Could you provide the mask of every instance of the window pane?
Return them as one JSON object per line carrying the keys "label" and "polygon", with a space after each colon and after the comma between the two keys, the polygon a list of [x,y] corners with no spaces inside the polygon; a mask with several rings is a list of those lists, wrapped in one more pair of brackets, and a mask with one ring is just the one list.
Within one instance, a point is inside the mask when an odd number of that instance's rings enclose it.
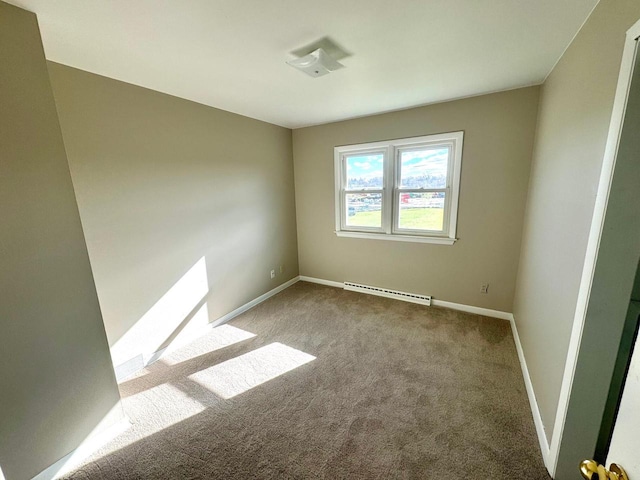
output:
{"label": "window pane", "polygon": [[383,188],[383,162],[384,156],[380,154],[346,156],[347,182],[347,189],[374,189],[379,190]]}
{"label": "window pane", "polygon": [[401,169],[400,180],[400,188],[446,188],[446,179],[448,168],[449,148],[445,147],[439,147],[437,148],[429,148],[401,151],[400,156]]}
{"label": "window pane", "polygon": [[381,228],[382,194],[376,193],[374,194],[346,194],[346,209],[347,207],[346,225],[356,227],[370,227]]}
{"label": "window pane", "polygon": [[399,218],[398,227],[404,229],[422,230],[443,231],[443,227],[445,192],[427,192],[423,193],[399,193]]}

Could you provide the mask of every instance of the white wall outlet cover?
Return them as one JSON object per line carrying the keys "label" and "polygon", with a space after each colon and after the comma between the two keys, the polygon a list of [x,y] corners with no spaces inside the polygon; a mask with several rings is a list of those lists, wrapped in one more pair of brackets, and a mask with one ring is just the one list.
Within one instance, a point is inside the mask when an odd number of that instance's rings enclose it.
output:
{"label": "white wall outlet cover", "polygon": [[327,54],[321,47],[309,54],[294,60],[287,61],[287,64],[303,72],[312,77],[319,77],[330,73],[334,71],[345,67],[340,63]]}

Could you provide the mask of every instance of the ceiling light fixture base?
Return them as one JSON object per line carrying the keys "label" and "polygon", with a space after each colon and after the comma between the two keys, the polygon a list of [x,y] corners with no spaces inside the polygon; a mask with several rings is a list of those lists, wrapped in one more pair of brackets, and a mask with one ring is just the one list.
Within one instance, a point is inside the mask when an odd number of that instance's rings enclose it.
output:
{"label": "ceiling light fixture base", "polygon": [[325,52],[321,47],[308,54],[298,59],[287,61],[287,64],[314,78],[326,75],[339,69],[344,68],[344,65],[340,63]]}

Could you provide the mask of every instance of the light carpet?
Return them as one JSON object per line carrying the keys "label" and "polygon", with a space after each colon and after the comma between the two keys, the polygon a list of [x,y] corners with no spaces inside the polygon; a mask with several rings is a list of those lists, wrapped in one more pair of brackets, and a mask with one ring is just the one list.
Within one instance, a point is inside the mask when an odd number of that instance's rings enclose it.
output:
{"label": "light carpet", "polygon": [[124,408],[133,426],[65,478],[81,479],[548,479],[541,457],[509,322],[435,307],[428,307],[300,282],[205,336],[165,357],[120,385]]}

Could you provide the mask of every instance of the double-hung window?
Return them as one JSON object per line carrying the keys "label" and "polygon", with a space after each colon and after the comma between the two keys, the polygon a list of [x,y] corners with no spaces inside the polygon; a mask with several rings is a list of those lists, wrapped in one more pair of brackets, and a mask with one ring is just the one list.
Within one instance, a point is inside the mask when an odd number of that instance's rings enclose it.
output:
{"label": "double-hung window", "polygon": [[455,242],[463,136],[463,132],[450,133],[363,144],[334,147],[335,165],[336,234],[340,236],[450,244]]}

